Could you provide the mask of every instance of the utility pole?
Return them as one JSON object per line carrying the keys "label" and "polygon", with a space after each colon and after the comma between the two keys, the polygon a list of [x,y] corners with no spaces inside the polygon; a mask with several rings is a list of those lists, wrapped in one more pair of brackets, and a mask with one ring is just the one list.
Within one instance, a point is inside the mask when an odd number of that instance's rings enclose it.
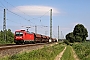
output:
{"label": "utility pole", "polygon": [[37,26],[35,24],[35,32],[37,35]]}
{"label": "utility pole", "polygon": [[3,30],[4,34],[3,38],[6,42],[6,12],[4,8],[4,13],[3,24]]}
{"label": "utility pole", "polygon": [[58,27],[58,40],[59,38],[59,25]]}
{"label": "utility pole", "polygon": [[52,9],[50,9],[50,36],[52,39]]}

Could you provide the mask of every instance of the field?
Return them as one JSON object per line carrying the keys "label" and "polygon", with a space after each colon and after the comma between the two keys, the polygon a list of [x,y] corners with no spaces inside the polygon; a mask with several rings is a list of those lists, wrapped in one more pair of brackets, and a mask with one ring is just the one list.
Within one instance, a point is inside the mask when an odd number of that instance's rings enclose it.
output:
{"label": "field", "polygon": [[80,59],[81,60],[90,60],[90,42],[85,42],[83,43],[77,43],[73,45],[73,47],[76,53]]}
{"label": "field", "polygon": [[[14,54],[16,55],[6,57],[1,59],[2,60],[55,60],[56,56],[57,56],[61,53],[63,52],[61,51],[64,51],[59,60],[61,59],[62,60],[90,60],[90,42],[85,42],[83,43],[73,43],[72,46],[64,44],[65,43],[55,44],[57,45],[46,47],[48,46],[44,46],[44,48],[36,50],[34,50],[30,52],[23,52],[19,54]],[[78,57],[75,57],[76,56]]]}

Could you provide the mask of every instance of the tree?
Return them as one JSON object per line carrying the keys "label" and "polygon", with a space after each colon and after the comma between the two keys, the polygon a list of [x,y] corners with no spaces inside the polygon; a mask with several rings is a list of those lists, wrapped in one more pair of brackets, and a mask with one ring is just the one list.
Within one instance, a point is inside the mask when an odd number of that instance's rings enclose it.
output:
{"label": "tree", "polygon": [[69,32],[66,36],[66,40],[68,40],[68,41],[73,43],[75,40],[75,38],[72,31],[70,34]]}
{"label": "tree", "polygon": [[7,34],[7,42],[8,42],[12,43],[14,40],[14,34],[10,31],[12,30],[8,29]]}
{"label": "tree", "polygon": [[80,39],[80,41],[85,41],[86,39],[87,36],[88,38],[88,32],[86,28],[81,24],[77,24],[74,29],[73,32],[73,33],[75,37],[75,39]]}
{"label": "tree", "polygon": [[66,35],[66,39],[70,42],[79,42],[86,41],[86,37],[88,37],[88,32],[86,28],[81,24],[77,24],[74,28],[73,32],[69,33]]}
{"label": "tree", "polygon": [[3,41],[4,35],[4,33],[1,29],[0,34],[0,41]]}
{"label": "tree", "polygon": [[3,39],[4,37],[4,33],[1,29],[0,34],[0,42],[1,44],[5,43],[5,40]]}
{"label": "tree", "polygon": [[10,43],[14,42],[14,34],[12,33],[10,29],[6,30],[5,29],[6,35],[6,40],[4,40],[4,33],[1,29],[0,34],[0,42],[1,44]]}
{"label": "tree", "polygon": [[82,42],[82,38],[79,36],[75,36],[75,42]]}

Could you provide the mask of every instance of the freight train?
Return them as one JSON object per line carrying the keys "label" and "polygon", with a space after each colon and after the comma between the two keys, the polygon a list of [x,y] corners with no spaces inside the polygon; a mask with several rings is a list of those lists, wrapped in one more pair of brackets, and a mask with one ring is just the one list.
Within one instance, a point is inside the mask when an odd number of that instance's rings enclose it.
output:
{"label": "freight train", "polygon": [[31,32],[31,33],[27,31],[23,30],[19,30],[15,31],[14,37],[14,41],[16,44],[20,44],[31,43],[46,43],[53,42],[57,42],[57,39],[55,38],[51,38],[48,36],[40,34],[38,34]]}

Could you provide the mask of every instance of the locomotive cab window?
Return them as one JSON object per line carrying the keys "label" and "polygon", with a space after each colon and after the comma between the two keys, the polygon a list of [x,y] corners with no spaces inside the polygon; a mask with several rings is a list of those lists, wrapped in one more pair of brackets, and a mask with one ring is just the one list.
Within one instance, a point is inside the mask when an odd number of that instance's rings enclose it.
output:
{"label": "locomotive cab window", "polygon": [[23,33],[21,32],[16,32],[16,34],[14,35],[19,36],[23,36]]}

